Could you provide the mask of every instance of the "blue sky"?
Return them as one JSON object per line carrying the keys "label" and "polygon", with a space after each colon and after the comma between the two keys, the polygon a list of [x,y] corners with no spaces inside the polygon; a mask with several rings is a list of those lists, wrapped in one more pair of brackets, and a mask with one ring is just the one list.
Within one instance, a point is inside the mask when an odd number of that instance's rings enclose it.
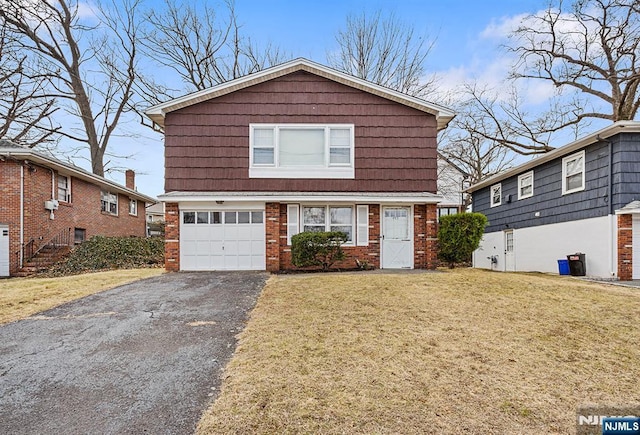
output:
{"label": "blue sky", "polygon": [[[537,0],[428,1],[404,0],[393,1],[335,0],[316,1],[268,0],[262,1],[236,0],[236,11],[245,33],[257,42],[269,41],[294,57],[305,57],[321,63],[326,63],[326,53],[336,49],[335,35],[345,22],[347,15],[363,11],[393,13],[408,25],[413,26],[417,34],[422,34],[437,41],[426,64],[430,72],[438,72],[443,87],[454,87],[465,79],[476,78],[496,84],[503,78],[510,60],[501,53],[499,46],[504,40],[504,30],[510,23],[517,22],[518,17],[544,9],[546,2]],[[116,137],[112,143],[114,152],[122,154],[133,153],[132,158],[117,165],[133,168],[138,174],[136,183],[140,192],[154,196],[163,193],[164,180],[162,136],[136,126],[138,120],[132,120],[122,127],[140,132],[140,138]],[[118,182],[124,182],[124,175],[117,173],[107,176]],[[536,95],[545,95],[541,92],[536,91]],[[159,7],[163,2],[157,1]]]}

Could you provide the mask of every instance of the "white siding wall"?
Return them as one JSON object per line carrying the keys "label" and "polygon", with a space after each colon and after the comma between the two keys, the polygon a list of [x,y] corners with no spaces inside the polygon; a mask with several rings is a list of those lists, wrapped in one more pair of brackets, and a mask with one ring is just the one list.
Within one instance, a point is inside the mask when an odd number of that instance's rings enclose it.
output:
{"label": "white siding wall", "polygon": [[[514,250],[516,271],[532,271],[558,273],[557,259],[566,259],[566,255],[578,252],[586,253],[586,271],[588,276],[604,278],[613,278],[611,271],[616,272],[617,266],[616,238],[617,236],[615,216],[608,216],[562,223],[518,229],[514,229]],[[492,269],[488,256],[498,255],[498,264],[493,266],[494,270],[504,271],[504,232],[492,232],[484,235],[480,248],[473,253],[474,267]]]}

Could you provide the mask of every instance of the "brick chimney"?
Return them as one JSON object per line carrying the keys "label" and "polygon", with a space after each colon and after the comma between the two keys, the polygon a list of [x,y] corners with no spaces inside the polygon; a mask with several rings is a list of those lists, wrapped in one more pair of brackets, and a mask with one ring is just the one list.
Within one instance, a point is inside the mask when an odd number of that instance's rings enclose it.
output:
{"label": "brick chimney", "polygon": [[133,170],[129,169],[125,171],[125,185],[128,189],[135,190],[135,173]]}

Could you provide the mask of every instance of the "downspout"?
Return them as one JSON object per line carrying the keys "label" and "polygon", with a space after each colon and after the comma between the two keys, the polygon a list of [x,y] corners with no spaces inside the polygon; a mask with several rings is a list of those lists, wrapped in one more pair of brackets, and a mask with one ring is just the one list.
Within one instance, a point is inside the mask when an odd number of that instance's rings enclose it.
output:
{"label": "downspout", "polygon": [[20,166],[20,247],[19,264],[19,268],[23,268],[24,246],[24,166],[22,163]]}
{"label": "downspout", "polygon": [[609,248],[610,270],[610,275],[614,278],[617,274],[617,264],[614,264],[614,257],[617,257],[617,251],[614,256],[614,250],[617,249],[617,243],[613,244],[616,239],[617,241],[616,232],[617,227],[616,225],[613,201],[613,188],[612,186],[613,182],[612,178],[613,174],[612,162],[613,158],[612,153],[612,144],[611,140],[602,138],[598,136],[597,138],[599,141],[606,142],[608,148],[607,152],[608,160],[607,193],[609,226]]}
{"label": "downspout", "polygon": [[617,261],[617,252],[613,252],[615,248],[617,251],[617,234],[615,234],[617,228],[616,221],[614,214],[612,179],[613,174],[612,163],[612,143],[610,140],[606,140],[608,147],[608,195],[609,201],[610,231],[610,274],[613,278],[617,276],[617,264],[614,264],[614,256]]}
{"label": "downspout", "polygon": [[51,198],[54,199],[55,197],[55,193],[54,189],[55,179],[54,174],[55,176],[54,170],[51,168],[49,168],[51,173]]}

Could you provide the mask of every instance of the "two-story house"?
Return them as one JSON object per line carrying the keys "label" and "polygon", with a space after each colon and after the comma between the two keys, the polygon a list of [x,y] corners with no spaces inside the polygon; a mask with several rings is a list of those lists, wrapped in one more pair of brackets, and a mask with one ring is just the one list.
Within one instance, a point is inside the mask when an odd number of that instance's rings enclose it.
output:
{"label": "two-story house", "polygon": [[474,254],[474,266],[505,271],[527,271],[558,272],[557,261],[577,252],[585,254],[587,276],[603,278],[640,279],[640,178],[640,122],[622,121],[485,180],[469,188],[473,198],[473,210],[485,214],[489,222],[479,249]]}
{"label": "two-story house", "polygon": [[[19,272],[46,246],[63,249],[96,235],[115,236],[146,236],[145,204],[157,201],[153,198],[135,191],[135,173],[130,170],[126,172],[126,187],[72,165],[31,149],[22,147],[5,140],[0,140],[0,192],[2,196],[0,203],[0,276],[12,276]],[[39,266],[46,266],[46,262],[39,261]]]}
{"label": "two-story house", "polygon": [[354,267],[356,259],[381,268],[434,268],[436,259],[436,205],[442,199],[437,193],[437,132],[445,127],[455,114],[447,108],[379,86],[304,59],[298,59],[241,78],[152,107],[145,113],[165,132],[165,194],[159,198],[166,204],[166,269],[171,270],[230,270],[253,269],[275,271],[291,268],[291,236],[303,231],[344,231],[349,239],[344,249],[348,257],[342,267]]}

